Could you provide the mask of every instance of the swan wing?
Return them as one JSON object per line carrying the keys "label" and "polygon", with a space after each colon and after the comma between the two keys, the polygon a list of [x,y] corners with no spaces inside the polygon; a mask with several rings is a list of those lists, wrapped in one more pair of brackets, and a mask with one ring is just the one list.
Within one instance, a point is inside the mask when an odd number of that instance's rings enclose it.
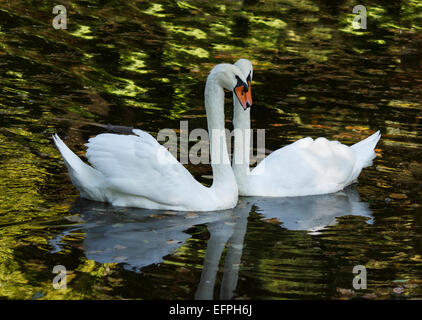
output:
{"label": "swan wing", "polygon": [[[90,139],[86,146],[88,147],[86,155],[90,163],[105,176],[110,190],[110,197],[113,198],[113,192],[117,194],[116,201],[110,200],[114,204],[127,206],[131,205],[130,200],[126,204],[124,199],[129,199],[140,197],[158,205],[150,208],[160,208],[171,207],[177,210],[189,210],[194,203],[199,200],[202,192],[208,188],[197,182],[185,167],[173,157],[173,155],[154,138],[145,131],[134,129],[134,135],[102,134]],[[126,198],[121,195],[129,195]]]}
{"label": "swan wing", "polygon": [[275,151],[262,161],[251,173],[251,181],[258,193],[263,195],[282,196],[297,196],[329,193],[339,191],[352,182],[353,174],[357,158],[355,154],[351,148],[336,141],[329,141],[325,138],[321,138],[313,139],[308,137],[297,141],[289,145]]}

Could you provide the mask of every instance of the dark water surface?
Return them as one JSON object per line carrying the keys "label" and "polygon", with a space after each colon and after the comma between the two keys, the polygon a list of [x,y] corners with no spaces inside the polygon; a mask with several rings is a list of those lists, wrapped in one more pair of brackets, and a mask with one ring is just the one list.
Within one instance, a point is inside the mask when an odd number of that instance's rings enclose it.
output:
{"label": "dark water surface", "polygon": [[[420,1],[365,1],[368,15],[367,30],[354,30],[352,8],[361,2],[312,0],[184,1],[6,1],[0,3],[0,297],[15,299],[185,299],[202,298],[277,299],[422,298],[422,145],[421,130],[422,108],[422,5]],[[206,128],[203,93],[206,76],[214,65],[221,62],[232,63],[242,57],[250,59],[254,65],[252,128],[266,129],[266,148],[273,150],[306,136],[324,136],[350,145],[380,129],[382,134],[374,165],[362,172],[358,185],[334,195],[282,199],[242,198],[235,209],[217,213],[181,213],[118,208],[82,200],[70,182],[63,162],[50,137],[56,131],[77,155],[84,156],[84,144],[88,138],[108,130],[107,125],[142,128],[155,136],[161,128],[180,128],[180,121],[189,121],[189,128]],[[68,30],[54,30],[52,8],[60,3],[68,9]],[[357,265],[365,265],[368,278],[367,289],[354,290],[352,268]],[[67,289],[55,290],[52,285],[55,265],[64,265],[68,270]],[[203,183],[210,185],[211,168],[206,165],[187,165],[188,169]],[[227,125],[231,129],[232,109],[226,109]]]}

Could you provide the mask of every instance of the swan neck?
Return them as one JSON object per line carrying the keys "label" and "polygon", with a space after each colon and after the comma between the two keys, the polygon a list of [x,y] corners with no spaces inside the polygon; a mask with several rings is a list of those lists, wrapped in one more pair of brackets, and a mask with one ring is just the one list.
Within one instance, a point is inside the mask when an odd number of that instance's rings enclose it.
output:
{"label": "swan neck", "polygon": [[236,198],[238,191],[236,181],[231,166],[227,148],[224,112],[224,90],[215,77],[211,74],[207,80],[205,91],[205,105],[207,116],[207,120],[210,143],[210,152],[211,164],[213,172],[213,183],[212,188],[217,188],[221,189],[225,192],[236,193]]}
{"label": "swan neck", "polygon": [[244,110],[235,96],[234,97],[233,123],[234,131],[234,145],[232,165],[234,174],[236,178],[237,182],[239,186],[248,178],[250,171],[250,143],[251,139],[250,118],[250,108]]}

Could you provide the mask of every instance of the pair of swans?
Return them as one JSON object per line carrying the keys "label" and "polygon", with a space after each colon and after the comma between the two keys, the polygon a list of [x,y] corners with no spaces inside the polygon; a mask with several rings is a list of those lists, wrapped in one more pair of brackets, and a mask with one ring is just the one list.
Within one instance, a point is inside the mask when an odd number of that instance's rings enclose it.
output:
{"label": "pair of swans", "polygon": [[[355,182],[363,168],[371,165],[375,155],[374,149],[380,137],[379,132],[350,147],[337,142],[321,138],[316,139],[306,138],[299,140],[272,153],[253,170],[249,169],[250,126],[251,84],[253,73],[252,65],[249,60],[241,59],[234,64],[219,64],[212,69],[207,79],[205,89],[205,105],[210,143],[211,164],[213,172],[213,184],[209,188],[196,181],[186,168],[179,162],[147,132],[137,129],[133,130],[134,135],[102,134],[88,140],[86,156],[93,166],[88,165],[72,152],[56,134],[53,138],[67,166],[71,180],[80,193],[81,197],[97,201],[108,202],[115,206],[136,207],[152,209],[184,211],[213,211],[235,208],[239,196],[267,196],[278,197],[316,195],[336,192]],[[230,163],[226,143],[224,119],[224,88],[233,92],[235,137],[233,159],[233,167]],[[159,161],[157,155],[165,156],[166,161]]]}

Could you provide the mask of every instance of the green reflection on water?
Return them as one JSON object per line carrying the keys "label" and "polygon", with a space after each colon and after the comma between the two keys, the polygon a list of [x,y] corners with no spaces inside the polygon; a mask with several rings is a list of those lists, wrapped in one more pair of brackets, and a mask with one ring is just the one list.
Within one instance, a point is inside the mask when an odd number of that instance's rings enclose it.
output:
{"label": "green reflection on water", "polygon": [[[179,128],[179,120],[189,120],[189,128],[206,127],[203,105],[203,92],[206,75],[217,62],[230,62],[244,56],[254,62],[254,102],[252,128],[266,128],[266,147],[272,150],[306,136],[323,136],[351,144],[380,128],[383,137],[376,151],[378,156],[374,166],[363,171],[358,188],[362,199],[370,204],[375,223],[367,224],[362,217],[342,218],[318,234],[283,228],[283,224],[266,221],[252,209],[244,241],[245,247],[239,267],[239,279],[235,296],[241,298],[351,298],[365,296],[369,298],[421,298],[422,261],[421,220],[422,173],[421,156],[421,48],[422,4],[417,1],[367,1],[368,30],[356,30],[352,28],[354,0],[333,5],[325,1],[224,1],[217,4],[206,1],[119,1],[109,4],[99,1],[68,1],[68,30],[52,29],[52,3],[0,2],[0,214],[0,297],[48,299],[193,298],[199,283],[209,235],[206,224],[197,225],[186,231],[191,237],[172,254],[167,255],[162,264],[145,267],[141,274],[124,269],[124,263],[101,263],[87,258],[82,245],[86,235],[84,231],[74,231],[64,237],[62,250],[52,254],[50,240],[79,222],[69,220],[69,209],[78,195],[66,174],[64,165],[50,138],[57,131],[72,149],[82,156],[87,138],[104,131],[107,124],[139,127],[154,134],[162,128]],[[365,292],[351,290],[351,266],[365,263],[371,276]],[[63,291],[52,289],[52,268],[57,264],[65,264],[70,272],[68,289]],[[196,177],[209,176],[212,170],[207,166],[188,166]],[[221,276],[224,269],[221,262],[218,271]],[[222,284],[217,276],[216,288]],[[228,107],[227,118],[232,116]]]}

